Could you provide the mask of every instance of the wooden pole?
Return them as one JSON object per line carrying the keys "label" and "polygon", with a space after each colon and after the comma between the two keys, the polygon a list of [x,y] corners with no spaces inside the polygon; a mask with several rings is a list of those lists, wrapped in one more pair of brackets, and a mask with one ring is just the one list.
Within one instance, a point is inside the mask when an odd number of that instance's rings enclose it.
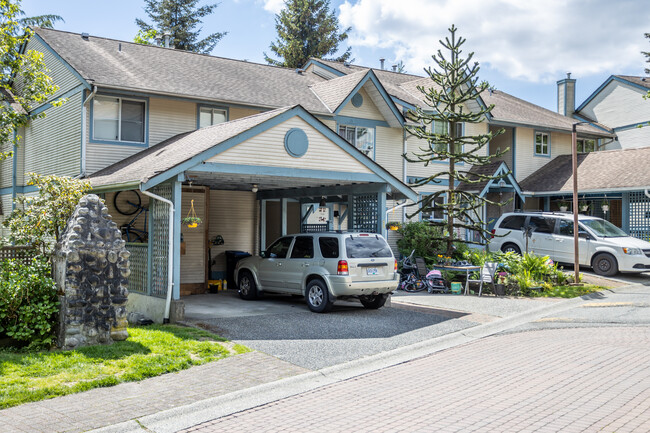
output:
{"label": "wooden pole", "polygon": [[576,128],[579,123],[574,123],[572,126],[572,163],[573,185],[573,206],[574,228],[573,227],[574,235],[574,283],[579,284],[579,235],[578,212],[578,181],[577,158],[577,132]]}

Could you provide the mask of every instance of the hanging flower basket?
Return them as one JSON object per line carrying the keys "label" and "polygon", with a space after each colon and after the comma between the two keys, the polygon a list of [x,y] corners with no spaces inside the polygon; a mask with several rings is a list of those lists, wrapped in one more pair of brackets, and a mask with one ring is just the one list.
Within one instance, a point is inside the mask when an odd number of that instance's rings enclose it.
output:
{"label": "hanging flower basket", "polygon": [[386,227],[388,230],[395,231],[399,230],[400,226],[400,223],[396,222],[390,222],[386,224]]}
{"label": "hanging flower basket", "polygon": [[562,200],[558,202],[558,206],[561,212],[565,212],[568,210],[569,204],[568,202]]}
{"label": "hanging flower basket", "polygon": [[580,202],[579,204],[579,208],[581,212],[587,212],[589,209],[589,204],[586,202]]}
{"label": "hanging flower basket", "polygon": [[191,203],[191,207],[186,217],[182,219],[181,223],[187,225],[188,228],[194,228],[198,227],[198,225],[202,223],[202,222],[201,218],[197,216],[195,211],[194,208],[194,200],[192,200]]}
{"label": "hanging flower basket", "polygon": [[609,201],[606,198],[602,203],[601,205],[603,212],[608,212],[610,207]]}

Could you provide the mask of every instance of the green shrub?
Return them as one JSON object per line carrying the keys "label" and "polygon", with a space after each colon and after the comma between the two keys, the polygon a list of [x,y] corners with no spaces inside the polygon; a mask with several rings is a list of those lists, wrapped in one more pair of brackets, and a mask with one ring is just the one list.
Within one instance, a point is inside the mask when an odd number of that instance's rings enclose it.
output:
{"label": "green shrub", "polygon": [[440,238],[442,235],[441,228],[430,225],[428,222],[412,222],[402,225],[398,231],[403,236],[397,242],[400,253],[406,256],[410,255],[411,251],[415,250],[414,257],[423,257],[428,264],[434,263],[437,256],[440,252],[445,250],[446,246],[444,242],[433,238]]}
{"label": "green shrub", "polygon": [[0,262],[0,335],[5,335],[21,342],[29,343],[33,347],[47,346],[53,343],[59,307],[56,286],[50,275],[50,264],[42,258],[34,258],[29,265],[16,260],[7,260]]}

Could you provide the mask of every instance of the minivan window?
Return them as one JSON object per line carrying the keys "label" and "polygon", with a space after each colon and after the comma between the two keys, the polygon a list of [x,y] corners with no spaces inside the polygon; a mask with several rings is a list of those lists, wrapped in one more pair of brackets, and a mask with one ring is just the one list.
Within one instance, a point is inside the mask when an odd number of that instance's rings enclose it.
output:
{"label": "minivan window", "polygon": [[390,248],[384,239],[376,236],[353,236],[345,239],[346,252],[348,258],[361,258],[384,257],[391,257],[392,255]]}
{"label": "minivan window", "polygon": [[268,248],[266,252],[266,257],[271,258],[286,258],[289,248],[293,239],[292,237],[285,237],[279,239]]}
{"label": "minivan window", "polygon": [[526,215],[515,215],[513,216],[509,216],[505,218],[500,224],[500,228],[505,229],[509,229],[520,230],[524,226]]}
{"label": "minivan window", "polygon": [[593,231],[597,236],[602,237],[626,237],[629,235],[608,221],[601,219],[587,219],[580,222]]}
{"label": "minivan window", "polygon": [[556,219],[552,218],[533,216],[530,217],[529,225],[535,228],[534,233],[553,233]]}
{"label": "minivan window", "polygon": [[319,237],[319,245],[322,257],[325,258],[339,258],[339,242],[338,238],[330,237]]}
{"label": "minivan window", "polygon": [[565,220],[561,219],[559,222],[559,227],[558,232],[560,235],[567,236],[573,236],[574,232],[574,222],[569,220]]}
{"label": "minivan window", "polygon": [[291,258],[300,258],[298,259],[314,258],[313,237],[309,236],[298,236],[295,241],[293,249],[292,248]]}

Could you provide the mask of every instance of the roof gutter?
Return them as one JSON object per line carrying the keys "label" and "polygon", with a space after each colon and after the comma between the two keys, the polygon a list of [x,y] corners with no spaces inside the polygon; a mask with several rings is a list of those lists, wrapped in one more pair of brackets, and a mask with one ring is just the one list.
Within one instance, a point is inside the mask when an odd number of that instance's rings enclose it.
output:
{"label": "roof gutter", "polygon": [[[627,187],[607,188],[596,189],[582,190],[578,190],[578,194],[596,194],[618,192],[638,191],[642,191],[648,187],[640,186],[631,186]],[[559,191],[544,191],[538,192],[524,191],[522,195],[529,196],[541,196],[564,195],[571,195],[573,191],[569,190],[561,190]]]}
{"label": "roof gutter", "polygon": [[93,84],[92,91],[88,97],[83,101],[82,106],[82,127],[81,134],[82,138],[81,151],[81,168],[80,177],[85,177],[86,175],[87,143],[86,130],[87,114],[86,107],[87,103],[93,99],[96,94],[98,89],[96,85]]}
{"label": "roof gutter", "polygon": [[172,201],[147,191],[144,189],[142,184],[140,184],[140,190],[143,194],[152,198],[163,202],[169,205],[169,237],[168,242],[169,246],[168,255],[168,279],[167,292],[163,322],[164,324],[169,323],[170,310],[171,306],[171,301],[173,286],[173,250],[174,228],[174,205]]}
{"label": "roof gutter", "polygon": [[[118,191],[132,189],[138,189],[140,185],[140,181],[131,181],[127,182],[97,186],[92,186],[92,190],[95,193],[102,193]],[[92,179],[90,184],[92,185]]]}

